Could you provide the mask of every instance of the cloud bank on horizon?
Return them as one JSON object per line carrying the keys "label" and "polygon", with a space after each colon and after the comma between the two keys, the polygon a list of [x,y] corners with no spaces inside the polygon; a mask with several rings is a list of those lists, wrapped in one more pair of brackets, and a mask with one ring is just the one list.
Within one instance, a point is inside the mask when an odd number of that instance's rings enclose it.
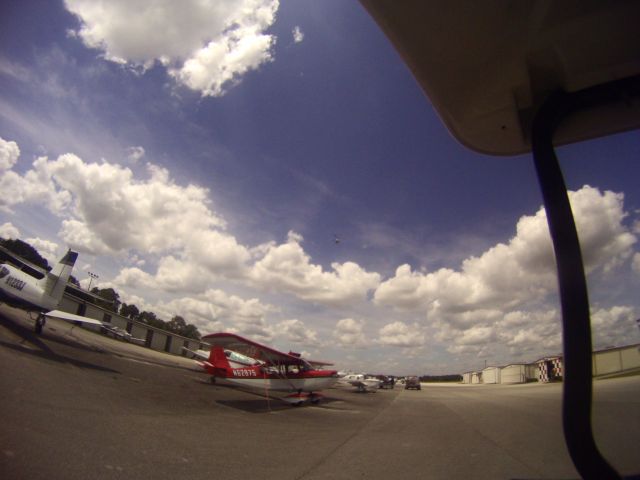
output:
{"label": "cloud bank on horizon", "polygon": [[[118,290],[125,301],[130,299],[167,317],[178,314],[205,330],[227,329],[268,342],[279,336],[304,346],[338,345],[350,349],[383,348],[422,349],[439,342],[452,355],[493,356],[500,345],[516,356],[561,350],[559,312],[551,306],[556,294],[554,257],[543,208],[518,220],[514,237],[462,262],[459,268],[441,268],[433,272],[417,271],[407,264],[400,265],[388,279],[352,261],[332,263],[330,271],[315,263],[304,248],[304,238],[291,230],[282,244],[272,241],[258,245],[242,245],[228,229],[226,220],[216,213],[207,189],[194,184],[178,185],[171,177],[170,172],[148,163],[145,178],[136,177],[129,168],[107,162],[89,163],[70,153],[54,159],[39,157],[21,175],[12,168],[19,162],[19,146],[14,142],[0,139],[0,189],[5,193],[0,208],[7,213],[22,203],[45,209],[60,222],[58,236],[62,243],[92,256],[106,255],[134,259],[146,257],[145,267],[125,266],[108,283]],[[591,278],[612,276],[618,269],[629,268],[639,275],[636,231],[625,224],[624,195],[586,186],[569,194],[582,243],[586,268]],[[622,342],[632,332],[638,312],[636,306],[614,305],[594,308],[593,321],[596,346],[604,346]],[[298,305],[322,306],[327,316],[324,335],[302,318],[271,319],[287,313],[260,298],[267,294],[281,296]],[[246,298],[209,285],[239,285],[254,296]],[[2,236],[18,237],[19,229],[9,221],[0,227]],[[55,244],[49,240],[29,239],[50,255]],[[339,318],[367,306],[368,316]]]}

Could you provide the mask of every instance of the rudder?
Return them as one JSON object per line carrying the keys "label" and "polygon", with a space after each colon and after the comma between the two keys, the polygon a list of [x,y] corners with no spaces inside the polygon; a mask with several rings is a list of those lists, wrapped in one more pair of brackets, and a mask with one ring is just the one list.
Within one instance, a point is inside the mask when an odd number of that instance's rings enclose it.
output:
{"label": "rudder", "polygon": [[50,296],[58,302],[60,301],[62,297],[69,278],[78,256],[78,253],[70,250],[68,250],[64,256],[56,265],[51,272],[47,273],[43,279],[39,281],[46,295]]}
{"label": "rudder", "polygon": [[209,358],[209,362],[214,368],[219,369],[228,370],[232,368],[226,356],[223,348],[219,346],[215,346],[211,348]]}

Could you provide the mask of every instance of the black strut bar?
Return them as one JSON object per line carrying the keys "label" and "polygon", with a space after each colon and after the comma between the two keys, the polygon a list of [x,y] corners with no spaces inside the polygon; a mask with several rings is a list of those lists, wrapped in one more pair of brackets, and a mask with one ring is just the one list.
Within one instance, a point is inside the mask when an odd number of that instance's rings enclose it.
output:
{"label": "black strut bar", "polygon": [[580,475],[586,479],[620,479],[619,475],[599,452],[594,439],[591,422],[592,392],[592,349],[589,302],[580,245],[564,179],[553,147],[553,134],[560,123],[574,112],[613,102],[620,103],[637,94],[640,77],[634,77],[594,87],[573,93],[557,92],[549,96],[536,115],[532,127],[532,150],[556,258],[562,315],[564,362],[563,404],[562,413],[565,440],[572,460]]}

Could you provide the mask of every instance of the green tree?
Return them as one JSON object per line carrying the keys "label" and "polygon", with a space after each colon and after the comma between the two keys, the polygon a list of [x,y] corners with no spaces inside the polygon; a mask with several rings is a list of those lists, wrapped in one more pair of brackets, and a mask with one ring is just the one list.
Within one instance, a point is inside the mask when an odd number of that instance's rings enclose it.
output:
{"label": "green tree", "polygon": [[107,308],[112,311],[117,313],[120,307],[121,303],[119,299],[119,294],[112,288],[101,289],[97,287],[93,287],[90,292],[106,300]]}
{"label": "green tree", "polygon": [[192,338],[197,340],[201,340],[201,335],[196,326],[189,324],[188,323],[183,331],[182,335],[188,338]]}
{"label": "green tree", "polygon": [[182,335],[187,325],[183,317],[176,315],[167,323],[167,329],[172,332],[177,334]]}
{"label": "green tree", "polygon": [[151,326],[162,329],[166,329],[166,323],[162,320],[157,318],[157,316],[152,312],[144,311],[139,314],[138,320]]}
{"label": "green tree", "polygon": [[119,313],[121,315],[130,319],[137,319],[140,314],[140,312],[136,305],[132,304],[131,305],[124,303],[122,303]]}
{"label": "green tree", "polygon": [[[42,257],[34,247],[24,241],[17,239],[5,239],[0,239],[0,243],[3,247],[37,266],[50,272],[51,268],[46,259]],[[1,256],[6,257],[6,253]]]}

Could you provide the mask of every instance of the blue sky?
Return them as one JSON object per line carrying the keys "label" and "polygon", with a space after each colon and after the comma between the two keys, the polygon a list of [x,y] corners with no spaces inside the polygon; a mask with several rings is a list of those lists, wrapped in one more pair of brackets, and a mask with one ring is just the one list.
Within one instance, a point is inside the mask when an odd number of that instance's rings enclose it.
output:
{"label": "blue sky", "polygon": [[[12,2],[0,8],[0,235],[31,241],[52,261],[70,246],[82,253],[74,274],[88,284],[88,270],[99,274],[99,285],[115,287],[123,299],[167,318],[179,313],[205,333],[228,329],[264,342],[337,361],[339,368],[392,373],[446,373],[536,358],[561,351],[559,321],[552,255],[531,156],[492,157],[468,151],[451,136],[384,35],[356,1],[213,1],[201,12],[190,2],[149,2],[149,12],[125,2]],[[559,149],[585,250],[593,308],[596,346],[618,345],[640,341],[634,320],[640,313],[637,295],[639,283],[640,139],[636,131]]]}

